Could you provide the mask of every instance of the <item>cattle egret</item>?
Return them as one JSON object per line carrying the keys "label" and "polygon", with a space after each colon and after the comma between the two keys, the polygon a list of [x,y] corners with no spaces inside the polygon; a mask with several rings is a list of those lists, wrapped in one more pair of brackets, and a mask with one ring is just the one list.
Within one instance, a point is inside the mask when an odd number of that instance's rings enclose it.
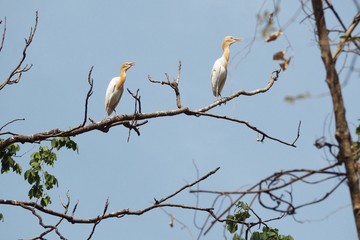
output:
{"label": "cattle egret", "polygon": [[222,44],[223,54],[221,58],[217,59],[214,64],[211,74],[212,86],[213,93],[215,97],[221,97],[221,92],[224,86],[226,80],[227,74],[227,67],[229,59],[230,51],[229,49],[232,44],[241,40],[240,38],[236,38],[232,36],[227,36],[223,39]]}
{"label": "cattle egret", "polygon": [[125,62],[122,66],[120,70],[120,75],[121,76],[112,78],[107,88],[105,99],[105,106],[107,114],[110,115],[114,112],[116,113],[115,109],[119,102],[123,93],[125,80],[126,80],[126,71],[136,64],[134,63],[136,62]]}

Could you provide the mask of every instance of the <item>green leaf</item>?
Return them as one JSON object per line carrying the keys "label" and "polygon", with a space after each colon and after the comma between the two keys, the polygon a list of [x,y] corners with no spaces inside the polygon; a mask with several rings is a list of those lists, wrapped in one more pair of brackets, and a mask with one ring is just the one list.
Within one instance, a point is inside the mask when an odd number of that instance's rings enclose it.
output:
{"label": "green leaf", "polygon": [[235,204],[237,207],[246,211],[249,210],[248,204],[244,202],[240,201]]}
{"label": "green leaf", "polygon": [[41,185],[36,185],[38,184],[34,185],[33,185],[30,190],[29,189],[28,195],[30,199],[34,198],[39,199],[43,196],[43,186]]}
{"label": "green leaf", "polygon": [[[45,170],[47,166],[53,166],[57,160],[57,156],[55,151],[57,151],[64,147],[65,147],[74,151],[78,151],[78,147],[77,143],[70,139],[70,137],[58,137],[51,140],[51,146],[40,146],[38,151],[32,153],[30,157],[30,163],[29,161],[30,168],[24,174],[24,179],[27,180],[31,187],[28,193],[29,199],[35,198],[40,201],[41,206],[46,206],[51,203],[51,198],[45,191],[51,190],[54,186],[58,186],[58,181],[56,177]],[[21,173],[21,168],[19,165],[15,165],[15,170]]]}
{"label": "green leaf", "polygon": [[41,164],[40,166],[41,163],[40,160],[32,160],[34,161],[30,161],[30,164],[31,168],[38,170],[42,169],[41,168]]}
{"label": "green leaf", "polygon": [[291,236],[289,235],[285,237],[284,240],[293,240],[295,239]]}
{"label": "green leaf", "polygon": [[250,240],[261,240],[261,236],[259,232],[254,232],[250,238]]}
{"label": "green leaf", "polygon": [[239,211],[234,214],[234,219],[235,221],[241,223],[239,222],[244,222],[246,219],[250,217],[250,215],[248,211],[242,212]]}
{"label": "green leaf", "polygon": [[33,170],[34,169],[30,169],[26,171],[24,175],[24,179],[28,181],[29,183],[30,184],[34,184],[32,183],[39,184],[40,184],[40,180],[41,180],[38,172]]}
{"label": "green leaf", "polygon": [[227,229],[231,234],[237,231],[238,227],[234,217],[233,215],[228,215],[227,218],[227,222],[226,220],[227,227],[226,227]]}
{"label": "green leaf", "polygon": [[21,174],[22,168],[21,170],[21,166],[12,158],[15,157],[20,148],[18,144],[12,144],[3,149],[0,151],[1,167],[1,174],[6,173],[7,173],[11,170],[16,173]]}
{"label": "green leaf", "polygon": [[13,168],[13,172],[14,170],[17,174],[21,174],[22,172],[22,168],[18,163],[14,163]]}
{"label": "green leaf", "polygon": [[65,146],[67,149],[71,149],[78,152],[78,147],[77,143],[70,139],[70,137],[60,137],[52,139],[51,144],[51,146],[57,150],[59,150],[63,147]]}
{"label": "green leaf", "polygon": [[242,240],[238,234],[236,232],[233,236],[233,240]]}
{"label": "green leaf", "polygon": [[51,199],[47,194],[45,197],[41,198],[40,205],[44,207],[45,207],[49,204],[51,204]]}
{"label": "green leaf", "polygon": [[45,182],[45,186],[47,190],[48,190],[52,189],[54,185],[58,186],[58,182],[55,176],[54,176],[50,174],[46,171],[44,173]]}

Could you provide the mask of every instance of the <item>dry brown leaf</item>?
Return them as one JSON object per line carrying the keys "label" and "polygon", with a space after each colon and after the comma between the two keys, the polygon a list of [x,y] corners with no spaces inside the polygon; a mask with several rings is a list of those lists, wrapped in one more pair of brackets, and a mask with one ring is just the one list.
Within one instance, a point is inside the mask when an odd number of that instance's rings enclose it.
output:
{"label": "dry brown leaf", "polygon": [[283,72],[285,72],[291,60],[291,59],[290,57],[287,61],[285,58],[284,62],[280,63],[280,67],[282,68]]}
{"label": "dry brown leaf", "polygon": [[270,42],[275,40],[281,35],[282,35],[283,32],[279,31],[275,31],[277,32],[274,32],[268,36],[267,36],[265,40],[266,42]]}
{"label": "dry brown leaf", "polygon": [[280,51],[274,54],[273,56],[273,60],[281,60],[286,61],[285,57],[286,51],[284,50],[285,51]]}

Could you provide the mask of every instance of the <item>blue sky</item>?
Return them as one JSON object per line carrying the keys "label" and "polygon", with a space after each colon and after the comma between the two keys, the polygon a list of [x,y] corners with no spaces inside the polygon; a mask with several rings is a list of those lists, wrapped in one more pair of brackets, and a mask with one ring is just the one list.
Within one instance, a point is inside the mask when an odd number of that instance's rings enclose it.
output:
{"label": "blue sky", "polygon": [[[176,77],[178,61],[182,62],[180,88],[183,105],[193,109],[208,105],[215,100],[211,92],[210,73],[213,63],[221,54],[221,39],[228,34],[241,37],[243,42],[232,45],[228,78],[222,95],[228,95],[240,89],[249,91],[266,86],[272,71],[278,68],[278,63],[272,60],[272,54],[290,46],[288,55],[293,57],[289,68],[269,92],[251,97],[240,97],[210,112],[246,120],[272,136],[291,142],[296,136],[298,122],[302,120],[301,135],[295,149],[267,140],[263,143],[257,143],[255,133],[244,126],[212,119],[181,116],[152,120],[140,129],[141,137],[133,133],[127,144],[127,129],[121,126],[113,128],[106,134],[96,131],[73,138],[79,145],[79,154],[61,151],[54,169],[48,169],[59,179],[59,188],[52,190],[53,208],[60,210],[59,196],[64,199],[68,190],[73,203],[79,200],[77,217],[86,218],[100,214],[108,197],[110,202],[109,211],[129,208],[134,211],[149,206],[154,197],[161,198],[173,192],[186,183],[196,180],[195,161],[201,176],[220,166],[220,170],[212,177],[201,183],[200,188],[212,190],[231,190],[244,189],[276,171],[299,168],[319,168],[328,165],[326,153],[313,147],[314,141],[325,134],[329,140],[334,133],[331,101],[329,97],[314,98],[289,104],[284,101],[285,96],[309,92],[316,94],[327,92],[323,67],[310,22],[299,23],[306,16],[302,13],[284,30],[286,35],[271,43],[265,43],[258,35],[248,55],[244,55],[255,33],[256,15],[264,1],[157,1],[63,1],[59,2],[0,1],[0,18],[7,17],[7,33],[4,48],[0,55],[0,79],[4,79],[20,59],[24,41],[34,23],[35,11],[39,10],[39,25],[33,42],[29,49],[26,63],[33,63],[33,68],[25,74],[19,84],[5,87],[0,93],[0,126],[15,118],[27,119],[8,126],[7,131],[29,134],[57,128],[66,129],[82,123],[85,97],[88,90],[87,75],[93,65],[94,93],[89,102],[89,116],[97,122],[105,117],[104,101],[105,91],[111,78],[118,75],[121,64],[125,61],[136,61],[136,66],[129,70],[125,87],[133,91],[140,89],[143,112],[177,109],[173,92],[169,87],[151,84],[147,79],[148,75],[157,80],[164,80],[164,73]],[[283,233],[292,235],[297,239],[356,239],[356,233],[346,184],[320,205],[301,209],[295,217],[305,223],[300,224],[290,217],[270,223]],[[138,239],[145,236],[152,239],[191,239],[189,233],[176,223],[173,229],[168,226],[169,217],[159,209],[141,216],[103,221],[97,228],[93,239]],[[0,223],[0,231],[3,239],[31,238],[40,233],[41,229],[32,215],[17,208],[0,206],[6,220]],[[20,175],[6,174],[1,176],[0,198],[27,200],[28,186]],[[359,101],[359,76],[354,73],[343,91],[350,125],[355,128],[359,114],[354,103]],[[309,201],[327,192],[337,181],[311,189],[298,185],[293,196],[297,202]],[[90,233],[92,226],[78,226],[63,222],[59,230],[69,239],[84,239]],[[190,228],[195,237],[199,233],[193,224],[193,212],[179,209],[166,209]],[[298,3],[283,1],[279,18],[280,25],[288,22],[299,7]],[[352,2],[346,1],[338,10],[347,26],[356,11]],[[132,113],[134,104],[131,96],[125,92],[117,109],[118,114]],[[39,146],[21,145],[24,156],[18,160],[26,170],[30,154]],[[195,205],[195,198],[186,191],[169,202]],[[219,223],[204,239],[218,239],[223,237],[223,226]],[[254,210],[265,218],[279,216],[256,205]],[[200,205],[206,207],[212,203],[213,196],[200,195]],[[271,11],[273,6],[270,0],[263,8]],[[204,221],[204,214],[199,214],[197,222]],[[44,218],[52,223],[54,219]]]}

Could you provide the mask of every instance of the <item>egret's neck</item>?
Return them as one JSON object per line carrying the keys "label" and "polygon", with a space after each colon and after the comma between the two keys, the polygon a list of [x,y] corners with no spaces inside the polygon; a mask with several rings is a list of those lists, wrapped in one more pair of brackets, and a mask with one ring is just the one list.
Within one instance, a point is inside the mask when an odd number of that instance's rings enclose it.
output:
{"label": "egret's neck", "polygon": [[122,88],[124,83],[126,79],[126,71],[122,69],[121,69],[120,73],[120,77],[119,81],[118,81],[116,86],[117,88],[118,89]]}
{"label": "egret's neck", "polygon": [[229,47],[231,46],[227,45],[223,47],[223,57],[225,61],[226,66],[227,65],[229,61],[229,59],[230,54]]}

